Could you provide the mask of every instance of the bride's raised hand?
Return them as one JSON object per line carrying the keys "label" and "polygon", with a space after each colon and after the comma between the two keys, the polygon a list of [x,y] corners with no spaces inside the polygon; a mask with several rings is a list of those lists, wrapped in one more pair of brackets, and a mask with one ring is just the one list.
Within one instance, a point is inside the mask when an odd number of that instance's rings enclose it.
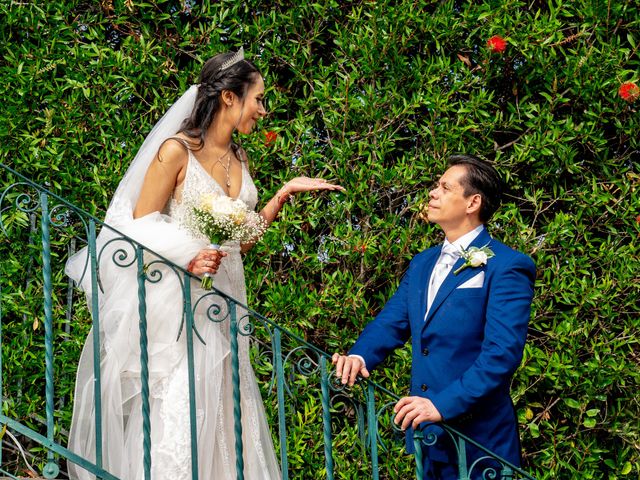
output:
{"label": "bride's raised hand", "polygon": [[321,178],[313,178],[300,176],[302,177],[296,177],[290,180],[280,189],[279,196],[282,201],[287,199],[290,195],[301,192],[325,190],[345,192],[345,190],[342,186],[331,183]]}
{"label": "bride's raised hand", "polygon": [[[274,221],[285,202],[294,194],[302,192],[317,191],[325,190],[345,192],[346,191],[342,186],[327,181],[321,178],[301,177],[295,177],[284,184],[267,204],[260,213],[269,226],[273,220]],[[245,251],[251,246],[246,246],[243,251]]]}

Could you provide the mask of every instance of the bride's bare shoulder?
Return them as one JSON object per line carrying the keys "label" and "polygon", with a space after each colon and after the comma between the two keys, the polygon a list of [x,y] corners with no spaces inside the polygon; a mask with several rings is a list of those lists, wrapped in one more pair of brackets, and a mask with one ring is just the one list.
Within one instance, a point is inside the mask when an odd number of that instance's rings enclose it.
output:
{"label": "bride's bare shoulder", "polygon": [[184,166],[188,159],[188,152],[194,148],[195,144],[192,140],[185,136],[179,134],[165,140],[160,147],[158,151],[157,160],[162,163],[179,167]]}

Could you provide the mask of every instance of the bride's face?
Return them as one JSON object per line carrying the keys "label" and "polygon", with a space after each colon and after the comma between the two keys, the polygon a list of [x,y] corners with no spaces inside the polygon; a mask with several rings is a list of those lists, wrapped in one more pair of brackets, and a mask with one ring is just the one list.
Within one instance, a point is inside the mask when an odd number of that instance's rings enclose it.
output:
{"label": "bride's face", "polygon": [[261,76],[256,75],[256,80],[249,88],[243,102],[239,99],[233,104],[237,104],[237,118],[236,129],[243,134],[250,134],[258,120],[259,120],[267,114],[263,104],[265,87],[264,82]]}

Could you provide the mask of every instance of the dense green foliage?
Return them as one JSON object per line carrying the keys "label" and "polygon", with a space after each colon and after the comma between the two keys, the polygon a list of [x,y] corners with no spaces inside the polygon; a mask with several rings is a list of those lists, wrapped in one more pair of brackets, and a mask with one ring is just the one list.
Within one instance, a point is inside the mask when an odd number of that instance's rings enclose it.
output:
{"label": "dense green foliage", "polygon": [[[477,2],[404,0],[299,2],[225,1],[207,7],[208,2],[148,0],[41,2],[0,0],[0,91],[3,103],[0,115],[0,160],[99,217],[140,143],[161,114],[196,78],[202,63],[213,54],[243,46],[266,77],[269,116],[254,135],[239,139],[249,153],[253,175],[265,203],[285,180],[296,175],[323,176],[346,186],[347,194],[299,195],[245,260],[252,307],[329,351],[345,350],[393,291],[413,254],[441,240],[440,230],[419,220],[420,206],[451,153],[468,152],[491,159],[510,184],[507,201],[489,226],[496,237],[534,257],[538,270],[534,308],[524,360],[512,390],[521,422],[525,467],[539,478],[637,478],[640,474],[640,404],[639,288],[640,180],[640,100],[626,102],[617,93],[622,81],[640,82],[640,13],[636,1],[598,2],[583,0]],[[42,409],[42,390],[26,388],[34,381],[30,368],[43,332],[33,318],[42,308],[29,304],[38,284],[24,282],[26,251],[30,226],[25,215],[2,213],[16,237],[1,246],[3,365],[22,365],[23,375],[8,388],[11,408],[27,420]],[[373,378],[399,395],[406,390],[410,353],[404,350],[386,362]],[[72,386],[74,362],[86,331],[85,327],[71,329],[71,340],[56,353],[69,359],[57,381],[64,396]],[[486,40],[496,34],[508,39],[505,52],[490,52]],[[355,465],[340,478],[361,478]],[[53,305],[63,320],[64,298]]]}

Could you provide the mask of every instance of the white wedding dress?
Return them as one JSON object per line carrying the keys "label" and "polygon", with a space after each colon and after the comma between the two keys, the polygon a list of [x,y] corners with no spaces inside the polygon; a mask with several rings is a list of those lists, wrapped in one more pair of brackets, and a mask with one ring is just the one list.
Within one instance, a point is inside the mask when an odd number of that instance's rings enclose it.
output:
{"label": "white wedding dress", "polygon": [[[134,261],[134,248],[121,240],[108,243],[118,235],[105,233],[104,228],[98,248],[105,247],[100,259],[100,283],[102,288],[98,295],[100,319],[103,467],[122,480],[144,479],[137,269],[135,261],[129,266],[116,266],[117,253],[121,249],[128,253],[127,260],[117,260],[121,264]],[[186,332],[183,323],[183,296],[179,274],[168,266],[153,261],[158,258],[146,252],[147,276],[155,280],[154,271],[163,277],[155,283],[145,282],[146,292],[151,418],[151,479],[156,480],[191,480],[191,452]],[[199,281],[191,280],[195,327],[203,342],[194,334],[195,396],[197,425],[198,471],[200,480],[236,480],[235,437],[234,433],[229,318],[217,323],[208,318],[207,309],[213,304],[221,305],[224,317],[228,309],[223,297],[209,295],[198,301],[206,292],[200,289]],[[175,263],[184,267],[208,242],[205,238],[196,238],[184,228],[192,211],[189,204],[205,193],[225,193],[207,173],[190,151],[188,165],[181,191],[175,191],[164,215],[157,212],[135,220],[110,219],[121,232]],[[244,478],[248,480],[275,480],[281,477],[259,390],[249,359],[248,336],[238,335],[244,464]],[[92,332],[86,342],[79,365],[69,446],[70,450],[94,462],[95,456],[95,416]],[[214,286],[246,305],[246,293],[243,268],[239,245],[229,245],[214,280]],[[254,210],[257,202],[257,192],[245,163],[242,164],[242,183],[238,197]],[[87,480],[96,478],[85,470],[69,462],[71,479]],[[88,273],[80,283],[91,301],[91,285]],[[237,318],[241,319],[247,311],[238,307]],[[67,272],[75,279],[83,276],[74,271]]]}

